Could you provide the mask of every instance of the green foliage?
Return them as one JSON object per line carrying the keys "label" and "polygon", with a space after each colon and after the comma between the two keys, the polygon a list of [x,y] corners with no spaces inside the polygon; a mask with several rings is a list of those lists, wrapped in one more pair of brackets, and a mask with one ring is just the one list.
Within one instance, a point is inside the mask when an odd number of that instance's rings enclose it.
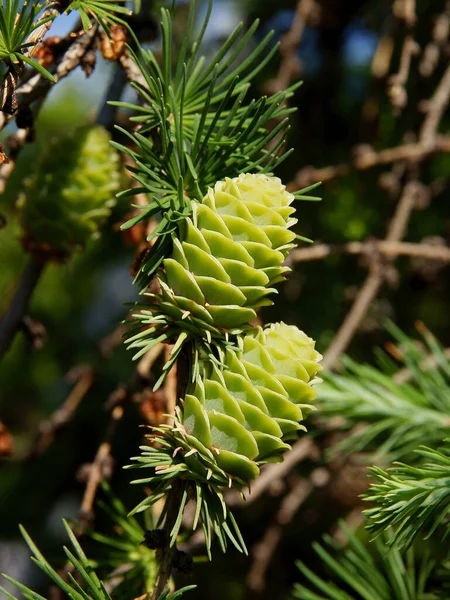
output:
{"label": "green foliage", "polygon": [[[128,191],[131,196],[139,192],[148,194],[151,203],[123,227],[129,227],[159,214],[163,215],[157,227],[149,237],[149,241],[157,238],[152,250],[142,261],[137,277],[142,290],[147,287],[155,270],[170,251],[172,244],[172,235],[192,212],[192,199],[201,202],[209,187],[213,187],[217,181],[253,171],[269,173],[288,155],[283,150],[287,126],[287,115],[293,111],[284,104],[293,93],[293,87],[274,95],[245,103],[245,97],[252,82],[272,57],[278,46],[268,47],[272,34],[268,34],[247,56],[243,55],[257,27],[256,21],[244,35],[242,23],[230,36],[210,63],[200,54],[201,44],[211,11],[212,1],[198,36],[192,42],[191,35],[194,30],[195,2],[192,0],[186,34],[174,65],[172,50],[173,45],[171,16],[168,10],[162,8],[162,43],[163,61],[161,68],[153,51],[140,48],[133,56],[142,74],[143,82],[133,82],[134,86],[144,102],[144,106],[116,103],[139,113],[131,119],[140,125],[136,134],[122,130],[130,139],[135,149],[120,145],[116,146],[134,159],[136,166],[131,169],[140,187]],[[279,122],[269,133],[266,128],[270,121]]]}
{"label": "green foliage", "polygon": [[[74,534],[67,523],[63,521],[65,529],[70,541],[70,548],[64,547],[64,551],[72,570],[76,572],[79,577],[77,580],[69,570],[67,582],[63,579],[55,568],[47,561],[23,527],[21,527],[21,532],[28,546],[33,554],[32,560],[60,590],[64,593],[65,597],[71,600],[112,600],[112,597],[94,570],[92,561],[87,558]],[[3,574],[4,578],[18,588],[26,600],[46,600],[42,596],[9,576]],[[157,600],[176,600],[186,592],[194,588],[196,586],[187,586],[172,594],[166,589]],[[4,588],[0,586],[0,591],[10,600],[19,600]],[[133,530],[133,525],[129,525],[128,531]]]}
{"label": "green foliage", "polygon": [[[36,546],[24,528],[21,526],[21,532],[28,546],[33,554],[32,561],[40,568],[67,597],[73,600],[112,600],[104,585],[97,576],[76,538],[66,521],[63,521],[65,529],[70,541],[71,549],[64,547],[64,551],[70,564],[73,568],[81,577],[80,584],[69,571],[67,583],[48,562]],[[17,587],[22,593],[27,600],[44,600],[40,595],[34,592],[19,582],[4,574],[5,579]],[[11,600],[17,600],[17,599],[0,586],[0,590]]]}
{"label": "green foliage", "polygon": [[14,69],[26,63],[50,80],[56,82],[55,78],[43,67],[37,62],[28,56],[28,49],[35,44],[30,41],[30,36],[39,28],[52,20],[55,15],[47,16],[42,15],[45,4],[29,0],[25,1],[20,8],[20,0],[2,0],[0,11],[0,61],[3,61]]}
{"label": "green foliage", "polygon": [[[155,276],[162,292],[152,295],[153,305],[135,317],[137,333],[128,342],[139,351],[136,358],[162,342],[175,343],[155,390],[184,349],[185,374],[178,374],[181,391],[174,424],[155,428],[134,467],[150,469],[150,476],[133,483],[149,484],[150,492],[132,513],[144,512],[164,497],[166,501],[156,524],[175,546],[187,502],[196,502],[193,529],[202,524],[209,556],[213,534],[225,552],[229,540],[239,550],[246,553],[245,542],[223,496],[223,487],[234,487],[242,493],[266,462],[279,462],[300,429],[300,423],[316,394],[312,389],[321,356],[314,349],[314,341],[294,327],[279,324],[249,332],[257,309],[272,303],[268,298],[289,267],[282,266],[295,239],[292,202],[295,198],[316,199],[303,193],[290,194],[270,172],[288,155],[284,151],[290,89],[267,98],[244,102],[250,84],[276,51],[276,45],[269,49],[270,33],[246,58],[242,56],[257,27],[257,22],[244,35],[238,26],[210,64],[198,54],[211,9],[211,3],[200,33],[193,42],[195,6],[192,1],[187,34],[174,62],[172,55],[172,27],[170,11],[162,9],[162,66],[151,51],[139,48],[133,56],[140,69],[143,81],[134,84],[144,103],[138,106],[117,103],[136,112],[137,132],[120,131],[130,139],[132,149],[113,144],[135,160],[134,175],[140,185],[125,194],[147,193],[151,202],[126,228],[150,218],[161,219],[149,240],[157,240],[142,260],[136,279],[145,290]],[[53,143],[38,155],[31,174],[23,179],[23,219],[29,249],[64,254],[87,241],[109,213],[117,181],[117,157],[106,143],[98,143],[98,128],[81,130]],[[126,519],[122,504],[115,502],[109,511],[118,529],[117,537],[92,534],[105,548],[102,561],[88,561],[70,529],[66,526],[76,556],[66,549],[66,554],[82,583],[71,574],[69,584],[60,579],[26,535],[39,565],[65,593],[76,600],[107,600],[111,591],[120,595],[150,593],[155,587],[155,554],[141,544],[144,531],[134,518]],[[73,1],[68,8],[80,10],[85,29],[95,17],[106,28],[121,10],[110,2]],[[158,555],[161,561],[156,593],[168,583],[172,557],[164,545]],[[117,589],[109,590],[92,568],[103,570],[112,587],[122,577]]]}
{"label": "green foliage", "polygon": [[441,346],[430,332],[423,331],[425,347],[416,343],[391,324],[389,328],[399,345],[398,353],[406,370],[401,370],[385,353],[379,353],[379,367],[358,364],[349,358],[342,359],[346,370],[340,374],[327,375],[324,383],[319,386],[319,406],[321,414],[324,418],[340,417],[345,419],[344,429],[352,431],[338,446],[339,450],[347,452],[371,451],[376,456],[386,456],[392,459],[408,458],[415,459],[414,450],[421,444],[437,446],[450,433],[450,364]]}
{"label": "green foliage", "polygon": [[98,505],[108,516],[114,526],[114,532],[110,535],[101,534],[94,531],[90,536],[100,544],[98,553],[99,559],[90,561],[98,573],[106,573],[103,579],[113,585],[114,593],[114,598],[126,600],[131,597],[136,598],[153,591],[158,569],[155,553],[143,544],[146,530],[136,518],[130,515],[121,501],[113,496],[108,486],[103,484],[104,489],[107,495],[107,502],[98,501]]}
{"label": "green foliage", "polygon": [[[211,453],[200,453],[195,451],[182,426],[180,410],[177,409],[174,426],[153,427],[148,446],[141,446],[141,455],[131,459],[139,463],[131,465],[127,468],[151,469],[151,475],[131,482],[135,484],[151,485],[152,492],[130,514],[140,513],[147,510],[161,499],[173,497],[176,492],[177,509],[175,521],[170,531],[170,543],[174,544],[179,533],[185,508],[188,500],[193,500],[196,505],[195,515],[192,530],[201,524],[205,537],[207,553],[210,560],[213,534],[216,535],[224,553],[227,548],[227,538],[241,552],[247,553],[245,543],[233,515],[226,505],[222,489],[231,482],[237,487],[243,488],[247,482],[238,477],[230,478],[223,470],[218,467]],[[157,526],[162,526],[167,513],[168,499]]]}
{"label": "green foliage", "polygon": [[79,11],[84,30],[87,31],[91,26],[91,18],[95,19],[108,33],[110,26],[119,23],[124,24],[123,20],[119,15],[127,16],[131,14],[130,10],[124,5],[128,0],[72,0],[67,10],[70,11],[75,10]]}
{"label": "green foliage", "polygon": [[364,511],[369,520],[368,528],[378,535],[389,526],[395,526],[394,534],[387,543],[397,548],[408,548],[417,537],[430,538],[439,528],[446,536],[448,532],[448,517],[450,510],[450,459],[448,447],[442,452],[422,446],[415,452],[422,458],[417,467],[395,462],[393,467],[385,471],[377,467],[372,467],[370,471],[374,480],[365,497],[368,501],[375,503],[374,507]]}
{"label": "green foliage", "polygon": [[293,596],[299,600],[435,600],[443,597],[438,590],[450,583],[450,571],[444,570],[438,587],[433,583],[440,565],[438,558],[431,548],[421,549],[412,547],[404,553],[397,549],[390,549],[389,542],[392,532],[388,529],[378,538],[368,546],[360,541],[347,527],[341,526],[348,539],[348,545],[343,549],[328,536],[324,537],[325,545],[314,543],[313,548],[328,569],[332,576],[332,580],[320,577],[300,561],[296,564],[308,583],[295,584]]}

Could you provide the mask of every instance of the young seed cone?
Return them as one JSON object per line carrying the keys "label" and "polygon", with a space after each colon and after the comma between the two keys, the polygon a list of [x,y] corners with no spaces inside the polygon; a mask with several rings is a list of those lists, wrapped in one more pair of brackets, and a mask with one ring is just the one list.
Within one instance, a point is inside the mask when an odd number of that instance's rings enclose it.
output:
{"label": "young seed cone", "polygon": [[110,144],[110,135],[103,127],[97,126],[81,127],[62,137],[52,139],[30,167],[32,172],[24,179],[19,200],[22,211],[22,221],[26,234],[26,242],[32,249],[67,254],[78,246],[84,246],[91,237],[95,235],[111,213],[111,209],[116,203],[115,195],[120,191],[121,176],[119,155]]}
{"label": "young seed cone", "polygon": [[160,274],[164,300],[173,304],[182,313],[188,310],[192,317],[218,328],[233,329],[244,325],[256,316],[256,309],[273,303],[268,297],[276,291],[270,286],[284,279],[283,275],[289,268],[281,266],[296,235],[289,229],[296,221],[289,216],[295,211],[290,205],[295,197],[287,192],[279,179],[259,174],[245,174],[236,178],[218,182],[214,189],[209,189],[202,204],[194,203],[193,219],[186,219],[183,241],[174,240],[173,256],[163,261],[164,271]]}
{"label": "young seed cone", "polygon": [[212,457],[216,465],[231,479],[236,477],[240,480],[248,481],[257,477],[260,465],[266,462],[278,462],[290,447],[286,442],[294,436],[299,429],[306,429],[300,423],[313,408],[309,403],[317,396],[312,386],[318,380],[315,376],[321,368],[319,362],[322,357],[314,348],[314,341],[297,328],[283,323],[277,323],[265,329],[257,328],[242,338],[242,349],[238,354],[227,350],[224,371],[213,368],[209,376],[198,382],[192,394],[186,395],[183,410],[183,424],[190,446],[205,457]]}
{"label": "young seed cone", "polygon": [[[194,338],[206,344],[208,354],[213,346],[226,346],[229,334],[239,335],[249,327],[249,322],[256,317],[256,309],[273,303],[269,296],[277,291],[271,286],[283,279],[288,267],[282,265],[296,235],[289,229],[297,222],[292,217],[294,196],[287,192],[279,179],[260,174],[244,174],[236,178],[218,182],[213,189],[209,189],[201,204],[193,202],[193,218],[187,218],[178,237],[174,237],[172,256],[164,260],[158,275],[161,293],[148,295],[153,299],[153,304],[135,316],[139,323],[137,335],[129,339],[130,347],[141,348],[139,355],[149,350],[155,340],[183,335],[186,340]],[[141,325],[149,325],[148,333],[139,332]]]}

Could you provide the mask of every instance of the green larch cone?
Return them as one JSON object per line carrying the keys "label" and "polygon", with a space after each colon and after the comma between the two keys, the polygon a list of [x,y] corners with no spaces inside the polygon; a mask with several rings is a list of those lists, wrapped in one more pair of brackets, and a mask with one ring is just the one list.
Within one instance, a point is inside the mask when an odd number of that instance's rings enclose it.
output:
{"label": "green larch cone", "polygon": [[193,219],[186,219],[186,229],[183,241],[174,240],[173,257],[163,261],[164,270],[160,277],[163,288],[163,298],[179,308],[181,312],[189,311],[193,317],[219,328],[232,329],[243,325],[256,316],[255,309],[273,302],[267,297],[276,290],[270,286],[283,279],[283,274],[289,268],[281,266],[296,234],[288,229],[297,221],[289,218],[294,210],[290,205],[295,197],[287,192],[279,179],[259,174],[245,174],[236,178],[218,182],[214,189],[209,189],[202,204],[193,203]]}
{"label": "green larch cone", "polygon": [[177,409],[173,426],[165,425],[155,428],[148,437],[148,445],[141,448],[142,452],[132,467],[149,469],[151,475],[133,482],[150,486],[153,492],[135,508],[134,512],[143,511],[172,490],[175,483],[182,488],[177,524],[172,531],[172,542],[176,539],[186,502],[194,498],[196,508],[193,529],[201,521],[207,542],[207,549],[210,554],[211,530],[215,531],[224,551],[227,536],[238,549],[245,552],[245,544],[223,497],[223,486],[234,487],[241,492],[258,476],[260,466],[265,463],[281,461],[283,453],[291,447],[285,441],[291,439],[296,431],[305,428],[299,423],[312,407],[309,403],[317,396],[311,385],[320,380],[315,377],[320,368],[319,362],[322,357],[314,348],[314,341],[295,327],[279,323],[263,329],[259,328],[249,331],[241,340],[239,352],[226,351],[224,369],[211,365]]}
{"label": "green larch cone", "polygon": [[85,245],[109,216],[116,202],[115,196],[120,190],[121,182],[120,159],[118,153],[110,144],[110,134],[102,126],[88,126],[77,129],[62,137],[54,138],[43,148],[30,168],[31,174],[24,178],[19,201],[22,211],[22,220],[26,235],[26,243],[34,249],[65,254],[77,247]]}
{"label": "green larch cone", "polygon": [[130,338],[131,347],[142,348],[141,354],[148,350],[156,339],[161,340],[161,335],[183,332],[184,337],[194,336],[219,343],[229,334],[240,334],[254,317],[259,307],[273,304],[269,296],[276,291],[272,286],[283,279],[288,267],[282,265],[296,235],[289,229],[297,222],[291,216],[295,209],[290,205],[295,200],[278,178],[260,174],[243,174],[236,178],[218,182],[213,189],[209,189],[201,204],[193,202],[193,217],[186,219],[177,239],[174,235],[172,257],[165,259],[158,275],[161,294],[150,294],[155,304],[135,316],[142,324],[154,326],[148,333]]}
{"label": "green larch cone", "polygon": [[183,412],[183,424],[192,446],[202,453],[206,447],[211,452],[218,466],[231,477],[247,480],[255,478],[259,472],[258,465],[265,462],[275,462],[282,459],[282,453],[291,448],[285,441],[293,438],[299,429],[305,429],[300,423],[307,412],[314,408],[309,404],[317,395],[312,386],[317,380],[314,375],[321,369],[319,362],[322,357],[314,348],[314,341],[295,327],[279,323],[264,329],[258,328],[244,337],[242,341],[242,349],[238,354],[227,349],[224,370],[214,368],[209,378],[198,382],[193,393],[186,395]]}

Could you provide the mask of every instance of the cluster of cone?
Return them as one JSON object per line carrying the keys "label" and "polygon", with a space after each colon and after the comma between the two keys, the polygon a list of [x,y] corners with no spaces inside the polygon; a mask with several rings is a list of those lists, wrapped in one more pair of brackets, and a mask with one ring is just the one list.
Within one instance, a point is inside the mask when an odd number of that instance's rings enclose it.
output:
{"label": "cluster of cone", "polygon": [[226,348],[221,367],[210,366],[185,397],[178,426],[194,455],[199,452],[203,464],[210,462],[211,471],[222,471],[224,478],[248,481],[258,476],[260,464],[282,460],[282,453],[291,447],[286,442],[295,438],[306,412],[312,409],[311,402],[317,394],[311,386],[315,383],[321,357],[314,347],[314,341],[297,328],[280,323],[264,328],[251,328],[249,321],[255,317],[257,308],[272,303],[268,297],[275,291],[271,286],[283,279],[288,268],[282,265],[296,235],[289,228],[297,221],[291,217],[294,210],[291,206],[294,196],[287,192],[279,179],[259,174],[246,174],[234,179],[217,183],[214,189],[210,189],[201,204],[194,204],[193,219],[187,219],[184,232],[174,242],[173,256],[165,260],[158,276],[162,289],[160,305],[182,326],[191,331],[206,329],[235,333],[237,327],[239,351]]}

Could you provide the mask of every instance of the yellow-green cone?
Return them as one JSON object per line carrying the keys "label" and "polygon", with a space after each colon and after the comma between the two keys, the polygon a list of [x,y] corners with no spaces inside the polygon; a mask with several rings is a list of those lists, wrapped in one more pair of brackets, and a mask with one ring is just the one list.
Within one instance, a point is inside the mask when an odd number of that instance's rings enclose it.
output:
{"label": "yellow-green cone", "polygon": [[241,326],[256,316],[255,308],[273,303],[267,296],[276,291],[270,286],[282,279],[288,268],[281,266],[296,235],[289,229],[296,221],[289,216],[295,211],[290,205],[295,197],[287,192],[279,179],[259,174],[244,174],[237,178],[218,182],[214,189],[210,189],[201,204],[193,203],[194,212],[192,220],[187,218],[185,233],[181,241],[174,237],[173,256],[163,261],[164,269],[160,274],[163,300],[172,304],[182,315],[186,311],[195,318],[217,328],[231,329]]}
{"label": "yellow-green cone", "polygon": [[322,357],[314,348],[314,341],[295,327],[277,323],[265,329],[258,328],[242,338],[242,350],[238,354],[227,350],[224,370],[214,368],[210,376],[199,382],[192,394],[186,395],[183,411],[183,424],[192,447],[205,456],[213,456],[217,466],[229,476],[248,481],[258,476],[260,463],[280,461],[282,453],[291,448],[286,442],[300,429],[304,429],[300,422],[313,407],[309,404],[317,395],[312,386],[318,380],[314,377],[321,368],[319,362]]}
{"label": "yellow-green cone", "polygon": [[135,313],[134,329],[138,332],[127,340],[131,348],[138,348],[136,359],[161,341],[176,342],[171,364],[185,341],[192,340],[210,355],[214,352],[214,347],[228,345],[229,334],[238,335],[249,328],[249,322],[256,317],[256,309],[273,303],[269,296],[277,291],[271,286],[284,279],[284,273],[290,269],[282,264],[293,245],[295,235],[290,229],[297,221],[292,217],[294,196],[286,191],[285,187],[278,178],[260,174],[244,174],[236,178],[218,182],[213,189],[209,189],[201,204],[193,202],[193,218],[186,218],[181,231],[173,239],[173,256],[164,260],[157,277],[161,291],[156,294],[147,294],[153,301],[147,308]]}
{"label": "yellow-green cone", "polygon": [[52,139],[30,167],[31,174],[23,180],[20,199],[23,225],[29,245],[51,252],[66,253],[78,246],[83,246],[95,234],[111,213],[111,209],[116,203],[115,195],[120,191],[121,176],[119,154],[110,146],[110,134],[101,126],[91,126],[79,128],[62,137]]}

